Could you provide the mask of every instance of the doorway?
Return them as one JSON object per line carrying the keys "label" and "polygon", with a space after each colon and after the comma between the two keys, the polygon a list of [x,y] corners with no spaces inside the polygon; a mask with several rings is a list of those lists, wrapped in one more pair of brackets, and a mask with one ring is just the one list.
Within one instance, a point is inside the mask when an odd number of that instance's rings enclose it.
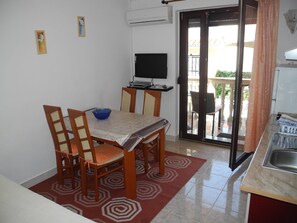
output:
{"label": "doorway", "polygon": [[[248,103],[249,87],[251,75],[253,55],[253,44],[255,39],[256,23],[256,10],[249,13],[249,16],[255,18],[244,25],[244,54],[240,63],[241,71],[238,73],[238,48],[240,47],[241,27],[240,21],[241,11],[239,7],[182,12],[180,15],[180,75],[179,79],[180,87],[180,137],[200,141],[205,141],[232,147],[236,147],[236,156],[243,152]],[[235,134],[236,138],[236,144],[232,143]],[[239,84],[240,90],[237,89]],[[235,120],[238,120],[235,125]]]}

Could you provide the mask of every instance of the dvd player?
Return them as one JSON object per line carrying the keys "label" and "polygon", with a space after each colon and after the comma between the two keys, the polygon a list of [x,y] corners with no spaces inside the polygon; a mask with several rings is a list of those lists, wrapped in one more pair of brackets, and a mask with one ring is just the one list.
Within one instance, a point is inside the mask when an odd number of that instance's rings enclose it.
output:
{"label": "dvd player", "polygon": [[129,85],[135,87],[150,87],[151,86],[151,82],[139,81],[132,81],[134,82],[130,82]]}

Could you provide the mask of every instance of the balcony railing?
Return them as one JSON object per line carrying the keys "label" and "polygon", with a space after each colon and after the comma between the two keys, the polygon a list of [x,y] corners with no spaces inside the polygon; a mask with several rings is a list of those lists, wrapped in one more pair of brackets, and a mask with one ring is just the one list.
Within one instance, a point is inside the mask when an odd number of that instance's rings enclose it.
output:
{"label": "balcony railing", "polygon": [[[208,88],[214,89],[215,93],[218,87],[222,88],[219,95],[215,95],[217,100],[222,106],[222,120],[232,121],[232,116],[234,96],[235,82],[235,77],[208,77]],[[199,63],[200,55],[188,55],[188,94],[190,97],[190,91],[199,91]],[[241,111],[241,116],[245,116],[247,113],[247,104],[249,92],[250,78],[242,78]],[[192,104],[189,96],[188,98],[188,111],[191,112],[192,110]],[[224,117],[226,113],[227,117]]]}
{"label": "balcony railing", "polygon": [[[222,120],[232,121],[232,116],[234,95],[235,83],[235,78],[221,77],[211,77],[209,78],[208,79],[209,87],[215,89],[219,86],[221,86],[222,91],[221,89],[220,95],[215,95],[218,102],[221,103],[222,107]],[[241,110],[241,114],[246,114],[247,106],[246,107],[248,95],[250,82],[250,79],[242,79]],[[191,91],[199,91],[199,78],[195,77],[189,77],[188,80],[188,90]],[[192,110],[192,105],[191,100],[188,100],[188,111],[191,112]],[[225,114],[228,114],[228,117],[225,117]]]}

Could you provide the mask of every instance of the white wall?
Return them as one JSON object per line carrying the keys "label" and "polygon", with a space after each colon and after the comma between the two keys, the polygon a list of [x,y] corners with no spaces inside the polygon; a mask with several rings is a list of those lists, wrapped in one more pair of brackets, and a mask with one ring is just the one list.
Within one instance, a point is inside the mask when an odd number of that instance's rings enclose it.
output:
{"label": "white wall", "polygon": [[[297,1],[295,0],[280,0],[279,24],[278,36],[278,40],[277,61],[277,65],[286,64],[290,63],[289,62],[285,60],[285,52],[289,50],[296,49],[297,47],[297,32],[296,30],[294,34],[292,34],[287,26],[284,15],[288,10],[293,9],[297,9]],[[297,65],[297,62],[294,62],[295,65]]]}
{"label": "white wall", "polygon": [[[55,158],[52,141],[43,110],[42,104],[60,105],[65,112],[68,107],[83,109],[96,106],[104,106],[118,109],[120,102],[120,88],[128,83],[131,71],[130,52],[130,28],[126,23],[126,12],[129,6],[129,0],[26,0],[0,0],[0,25],[1,29],[0,42],[0,110],[0,173],[20,183],[55,168]],[[34,30],[45,29],[48,53],[44,55],[37,55]],[[77,32],[77,16],[85,16],[86,24],[86,38],[79,38]]]}

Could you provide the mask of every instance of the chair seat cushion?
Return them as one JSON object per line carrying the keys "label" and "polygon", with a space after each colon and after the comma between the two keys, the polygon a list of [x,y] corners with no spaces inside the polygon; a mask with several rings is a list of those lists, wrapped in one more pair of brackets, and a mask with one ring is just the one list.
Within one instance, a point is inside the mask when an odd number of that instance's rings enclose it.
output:
{"label": "chair seat cushion", "polygon": [[123,150],[117,147],[111,145],[105,144],[100,144],[100,145],[95,147],[96,158],[97,162],[96,165],[104,165],[112,162],[124,157],[124,153]]}
{"label": "chair seat cushion", "polygon": [[159,134],[157,133],[153,135],[144,141],[140,143],[146,144],[150,143],[159,137]]}
{"label": "chair seat cushion", "polygon": [[74,140],[75,139],[71,139],[70,141],[71,145],[72,153],[73,156],[78,156],[79,155],[77,146]]}

